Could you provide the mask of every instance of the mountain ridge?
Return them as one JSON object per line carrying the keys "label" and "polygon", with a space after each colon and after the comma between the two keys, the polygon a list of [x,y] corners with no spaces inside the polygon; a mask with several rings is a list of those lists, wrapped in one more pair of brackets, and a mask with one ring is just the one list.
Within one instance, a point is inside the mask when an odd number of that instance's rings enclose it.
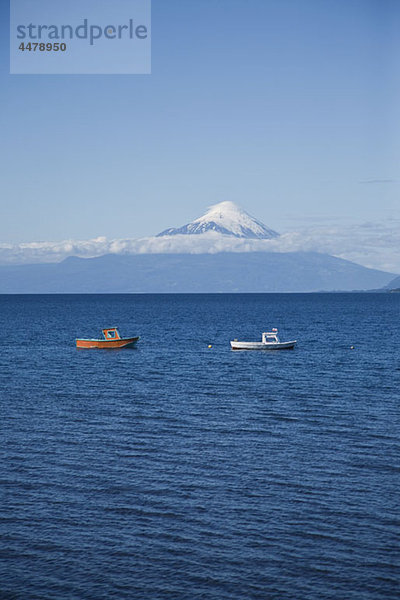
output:
{"label": "mountain ridge", "polygon": [[0,294],[52,293],[246,293],[291,292],[357,291],[381,288],[393,280],[394,274],[370,269],[329,255],[312,252],[270,253],[263,252],[239,253],[222,252],[215,254],[147,254],[121,255],[109,254],[94,258],[69,257],[60,263],[10,266],[0,266]]}
{"label": "mountain ridge", "polygon": [[395,278],[388,282],[384,289],[389,291],[392,290],[396,289],[396,290],[400,288],[400,275],[398,276],[395,277]]}
{"label": "mountain ridge", "polygon": [[117,240],[110,245],[111,252],[84,258],[71,254],[59,262],[0,266],[0,293],[179,293],[319,292],[383,290],[397,280],[395,274],[373,269],[324,253],[309,251],[279,251],[280,241],[284,238],[231,202],[226,201],[212,206],[203,216],[180,228],[171,228],[146,241],[144,247],[139,244],[129,246]]}

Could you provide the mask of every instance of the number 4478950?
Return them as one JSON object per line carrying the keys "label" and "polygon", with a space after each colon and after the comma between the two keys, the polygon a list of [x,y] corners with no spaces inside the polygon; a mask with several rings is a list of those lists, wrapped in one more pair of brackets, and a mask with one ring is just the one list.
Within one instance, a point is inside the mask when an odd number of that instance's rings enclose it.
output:
{"label": "number 4478950", "polygon": [[62,52],[66,51],[66,43],[32,43],[30,42],[25,45],[23,41],[18,48],[22,51],[42,51],[40,52],[47,51],[62,51]]}

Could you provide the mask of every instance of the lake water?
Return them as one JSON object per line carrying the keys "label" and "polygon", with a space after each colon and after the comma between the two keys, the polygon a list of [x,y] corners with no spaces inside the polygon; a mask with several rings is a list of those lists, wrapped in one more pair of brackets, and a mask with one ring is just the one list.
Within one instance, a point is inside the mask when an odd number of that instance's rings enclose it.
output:
{"label": "lake water", "polygon": [[[98,600],[102,599],[179,600],[250,600],[390,600],[399,598],[400,552],[400,313],[400,294],[252,294],[248,295],[154,295],[0,296],[1,347],[0,600]],[[76,350],[74,337],[96,337],[105,326],[119,326],[123,335],[141,335],[137,349],[120,351]],[[296,350],[279,352],[232,352],[229,339],[259,339],[262,331],[278,326],[282,339],[298,339]]]}

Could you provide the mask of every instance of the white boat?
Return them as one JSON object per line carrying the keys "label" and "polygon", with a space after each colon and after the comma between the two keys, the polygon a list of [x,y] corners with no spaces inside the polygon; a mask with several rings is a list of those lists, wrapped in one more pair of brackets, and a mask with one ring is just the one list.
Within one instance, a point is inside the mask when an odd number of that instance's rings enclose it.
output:
{"label": "white boat", "polygon": [[278,336],[278,331],[275,327],[271,332],[266,332],[262,333],[262,340],[259,342],[250,342],[234,340],[230,342],[232,350],[272,350],[293,349],[297,341],[281,342]]}

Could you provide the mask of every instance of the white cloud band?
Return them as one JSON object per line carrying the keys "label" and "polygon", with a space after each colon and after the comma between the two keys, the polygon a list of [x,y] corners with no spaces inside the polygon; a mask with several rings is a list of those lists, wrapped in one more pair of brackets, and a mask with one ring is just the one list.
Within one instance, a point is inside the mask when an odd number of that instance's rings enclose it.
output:
{"label": "white cloud band", "polygon": [[69,256],[77,256],[85,258],[100,256],[109,253],[122,254],[171,253],[192,253],[247,252],[257,251],[278,252],[311,251],[322,252],[359,263],[365,266],[400,274],[400,222],[387,223],[366,223],[355,226],[314,227],[298,232],[290,232],[269,240],[245,239],[237,238],[213,232],[209,232],[199,235],[182,235],[133,239],[108,240],[104,236],[84,241],[68,240],[57,242],[35,242],[16,244],[0,244],[0,264],[23,264],[45,262],[58,262]]}

